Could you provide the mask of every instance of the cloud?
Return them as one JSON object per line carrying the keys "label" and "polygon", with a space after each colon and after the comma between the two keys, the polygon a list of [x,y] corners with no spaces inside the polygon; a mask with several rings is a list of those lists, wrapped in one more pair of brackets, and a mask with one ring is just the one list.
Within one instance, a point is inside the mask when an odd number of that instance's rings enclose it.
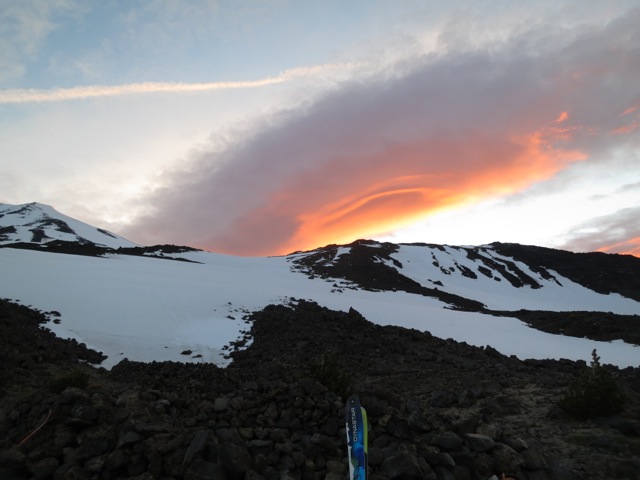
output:
{"label": "cloud", "polygon": [[259,128],[247,131],[224,151],[204,151],[184,162],[183,169],[164,173],[162,186],[143,201],[154,208],[123,231],[125,235],[143,243],[172,242],[241,255],[275,254],[384,233],[439,211],[499,195],[515,193],[551,177],[575,162],[606,162],[609,153],[620,145],[620,135],[631,145],[637,143],[637,131],[623,132],[614,139],[611,132],[633,121],[640,89],[635,79],[640,77],[639,10],[602,28],[589,27],[566,32],[528,31],[504,44],[481,49],[454,49],[449,41],[446,53],[425,55],[397,65],[397,71],[345,82],[305,108],[275,113],[265,118]]}
{"label": "cloud", "polygon": [[0,82],[10,81],[20,77],[26,72],[26,65],[30,59],[36,57],[43,42],[58,26],[58,17],[85,8],[72,0],[53,0],[45,2],[37,0],[22,0],[18,2],[10,0],[0,0],[0,31],[4,32],[0,36]]}
{"label": "cloud", "polygon": [[0,90],[0,104],[50,102],[58,102],[76,100],[85,100],[91,98],[160,93],[188,93],[221,90],[258,88],[285,82],[298,78],[313,76],[319,76],[332,70],[346,69],[353,68],[353,65],[341,64],[296,68],[287,70],[276,76],[256,80],[200,83],[147,82],[112,86],[98,85],[56,89],[52,90],[26,89],[16,89]]}
{"label": "cloud", "polygon": [[584,252],[599,251],[607,253],[618,253],[635,255],[640,257],[640,222],[640,207],[629,207],[607,215],[598,217],[577,226],[571,238],[562,246],[568,250]]}

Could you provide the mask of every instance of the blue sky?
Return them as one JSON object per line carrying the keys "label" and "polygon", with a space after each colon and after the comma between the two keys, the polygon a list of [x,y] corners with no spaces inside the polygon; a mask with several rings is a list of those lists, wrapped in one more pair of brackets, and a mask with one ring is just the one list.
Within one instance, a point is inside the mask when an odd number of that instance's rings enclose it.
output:
{"label": "blue sky", "polygon": [[178,243],[238,255],[273,254],[362,238],[459,244],[511,241],[584,251],[596,250],[640,254],[640,85],[640,35],[636,27],[640,12],[634,1],[314,1],[151,1],[0,0],[0,202],[14,204],[39,201],[84,221],[114,231],[140,243]]}

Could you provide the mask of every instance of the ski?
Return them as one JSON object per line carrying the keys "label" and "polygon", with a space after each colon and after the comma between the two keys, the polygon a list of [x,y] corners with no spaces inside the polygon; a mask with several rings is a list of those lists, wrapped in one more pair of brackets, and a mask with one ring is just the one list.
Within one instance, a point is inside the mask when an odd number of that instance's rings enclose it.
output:
{"label": "ski", "polygon": [[367,480],[368,430],[366,410],[361,405],[358,397],[354,395],[348,399],[345,411],[347,448],[348,449],[350,480]]}

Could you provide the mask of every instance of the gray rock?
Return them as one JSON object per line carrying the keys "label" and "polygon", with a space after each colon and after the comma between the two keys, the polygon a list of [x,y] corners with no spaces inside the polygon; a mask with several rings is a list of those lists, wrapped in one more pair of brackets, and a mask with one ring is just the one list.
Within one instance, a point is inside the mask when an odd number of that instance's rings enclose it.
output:
{"label": "gray rock", "polygon": [[227,480],[227,475],[220,465],[206,461],[202,459],[195,459],[189,467],[184,477],[185,480]]}
{"label": "gray rock", "polygon": [[507,437],[502,439],[502,442],[519,452],[521,452],[529,448],[529,447],[526,441],[518,437]]}
{"label": "gray rock", "polygon": [[473,471],[480,475],[485,477],[492,473],[494,469],[494,460],[492,456],[487,453],[482,452],[475,456],[472,463]]}
{"label": "gray rock", "polygon": [[248,448],[252,456],[256,457],[255,456],[260,454],[267,455],[273,448],[273,442],[269,440],[253,439],[248,444]]}
{"label": "gray rock", "polygon": [[482,434],[475,433],[465,434],[464,439],[466,444],[469,449],[475,452],[483,452],[487,451],[491,449],[495,446],[495,442],[490,436]]}
{"label": "gray rock", "polygon": [[0,450],[0,464],[5,465],[18,464],[22,464],[26,460],[26,456],[24,452],[20,448],[16,446],[9,449],[4,450]]}
{"label": "gray rock", "polygon": [[107,453],[109,450],[109,442],[105,439],[94,439],[84,443],[79,447],[68,452],[65,456],[65,463],[77,462],[81,462],[93,457],[95,457]]}
{"label": "gray rock", "polygon": [[390,479],[407,479],[420,478],[422,473],[416,456],[408,452],[401,452],[395,455],[387,457],[382,463],[380,470]]}
{"label": "gray rock", "polygon": [[324,480],[344,480],[345,477],[344,474],[340,474],[335,472],[329,472],[325,475]]}
{"label": "gray rock", "polygon": [[556,464],[549,467],[546,472],[550,480],[579,480],[579,477],[564,466]]}
{"label": "gray rock", "polygon": [[227,443],[242,444],[244,443],[241,437],[238,432],[235,428],[219,428],[214,431],[216,436],[219,440],[221,444]]}
{"label": "gray rock", "polygon": [[48,478],[56,471],[60,464],[57,458],[51,457],[47,457],[33,463],[29,463],[27,467],[33,478],[37,480],[41,479]]}
{"label": "gray rock", "polygon": [[199,430],[194,434],[192,439],[185,453],[183,461],[183,469],[188,468],[191,463],[196,456],[201,454],[205,447],[206,443],[209,438],[210,432],[209,430]]}
{"label": "gray rock", "polygon": [[494,460],[494,466],[496,471],[507,472],[516,472],[524,468],[525,462],[522,456],[512,448],[499,442],[491,452]]}
{"label": "gray rock", "polygon": [[126,480],[154,480],[154,476],[149,472],[145,472],[138,475],[127,478]]}
{"label": "gray rock", "polygon": [[326,464],[326,468],[327,472],[333,472],[338,474],[343,475],[347,472],[348,468],[346,462],[334,460],[327,460]]}
{"label": "gray rock", "polygon": [[458,399],[456,395],[452,392],[448,391],[438,390],[433,393],[431,398],[428,404],[433,407],[448,407],[456,404]]}
{"label": "gray rock", "polygon": [[122,434],[118,440],[117,444],[117,448],[120,448],[132,445],[141,442],[146,438],[136,432],[132,431],[129,431]]}
{"label": "gray rock", "polygon": [[640,477],[640,459],[636,457],[622,460],[611,460],[608,466],[609,472],[612,478],[639,479]]}
{"label": "gray rock", "polygon": [[231,443],[223,443],[220,448],[218,461],[222,466],[227,477],[232,480],[242,479],[248,470],[252,469],[252,457],[247,448],[242,445]]}
{"label": "gray rock", "polygon": [[435,470],[436,479],[439,480],[457,480],[456,477],[453,472],[448,469],[441,467],[437,467]]}
{"label": "gray rock", "polygon": [[547,468],[547,462],[543,455],[536,449],[531,448],[520,452],[525,462],[525,467],[530,470],[543,470]]}
{"label": "gray rock", "polygon": [[449,453],[445,452],[434,451],[430,451],[422,455],[428,463],[433,466],[440,466],[450,468],[454,467],[456,463]]}
{"label": "gray rock", "polygon": [[335,441],[331,437],[318,433],[314,433],[310,438],[310,443],[317,446],[326,451],[329,452],[335,451],[336,449]]}
{"label": "gray rock", "polygon": [[164,422],[149,422],[145,423],[134,424],[136,431],[144,435],[149,436],[161,433],[166,433],[171,431],[173,427],[169,424]]}
{"label": "gray rock", "polygon": [[545,470],[535,470],[533,471],[527,471],[527,480],[550,480],[550,478],[546,472]]}
{"label": "gray rock", "polygon": [[57,468],[52,477],[53,480],[87,480],[90,478],[88,473],[83,470],[77,463],[73,462],[74,463],[66,463],[61,466]]}
{"label": "gray rock", "polygon": [[501,441],[503,434],[503,430],[501,426],[495,423],[488,424],[484,424],[477,427],[476,433],[484,434],[492,438],[496,441]]}
{"label": "gray rock", "polygon": [[445,450],[455,450],[463,444],[463,439],[453,432],[449,431],[445,431],[435,435],[431,442],[431,444],[439,447]]}
{"label": "gray rock", "polygon": [[220,397],[215,399],[214,403],[213,408],[215,412],[220,412],[224,411],[228,409],[230,405],[230,401],[229,398],[224,397]]}
{"label": "gray rock", "polygon": [[432,428],[426,416],[423,412],[417,410],[410,413],[408,420],[408,424],[409,428],[415,431],[420,432],[427,432]]}
{"label": "gray rock", "polygon": [[84,469],[93,474],[98,473],[104,469],[106,459],[106,455],[102,455],[100,456],[94,457],[87,460],[83,465]]}

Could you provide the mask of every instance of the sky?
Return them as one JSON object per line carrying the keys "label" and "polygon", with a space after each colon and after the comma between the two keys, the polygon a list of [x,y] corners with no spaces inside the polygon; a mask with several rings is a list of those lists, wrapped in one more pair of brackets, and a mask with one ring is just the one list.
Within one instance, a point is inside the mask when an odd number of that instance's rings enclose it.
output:
{"label": "sky", "polygon": [[0,0],[0,203],[44,202],[65,214],[146,245],[172,243],[240,256],[276,255],[364,238],[389,241],[476,245],[499,241],[566,249],[640,255],[640,6],[637,1],[537,0],[518,2],[506,0],[388,0],[222,1]]}

